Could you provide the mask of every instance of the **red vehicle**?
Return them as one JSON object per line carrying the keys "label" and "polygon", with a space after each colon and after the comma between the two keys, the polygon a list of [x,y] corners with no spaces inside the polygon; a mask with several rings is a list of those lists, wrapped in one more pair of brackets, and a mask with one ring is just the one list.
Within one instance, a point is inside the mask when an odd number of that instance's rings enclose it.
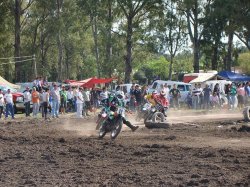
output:
{"label": "red vehicle", "polygon": [[14,108],[15,113],[19,112],[23,112],[25,111],[24,100],[23,93],[19,92],[17,92],[17,90],[7,86],[0,86],[1,91],[2,89],[3,94],[7,93],[7,90],[10,89],[13,96]]}

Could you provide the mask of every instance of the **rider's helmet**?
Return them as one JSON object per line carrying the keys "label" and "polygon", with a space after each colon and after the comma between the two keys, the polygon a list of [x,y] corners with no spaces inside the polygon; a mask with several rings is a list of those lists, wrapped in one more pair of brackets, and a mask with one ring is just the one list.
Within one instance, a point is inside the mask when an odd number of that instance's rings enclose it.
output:
{"label": "rider's helmet", "polygon": [[152,95],[158,94],[157,93],[157,91],[155,89],[152,93]]}
{"label": "rider's helmet", "polygon": [[165,96],[166,95],[165,91],[162,90],[160,93],[161,96]]}

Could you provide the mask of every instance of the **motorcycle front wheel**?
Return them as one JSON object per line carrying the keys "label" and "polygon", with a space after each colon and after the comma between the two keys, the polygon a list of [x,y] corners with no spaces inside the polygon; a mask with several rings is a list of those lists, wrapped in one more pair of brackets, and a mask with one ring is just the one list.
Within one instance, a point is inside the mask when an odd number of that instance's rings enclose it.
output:
{"label": "motorcycle front wheel", "polygon": [[116,123],[112,131],[111,132],[111,139],[113,140],[117,137],[120,132],[122,128],[122,123],[123,125],[122,119],[119,119]]}
{"label": "motorcycle front wheel", "polygon": [[102,125],[99,132],[99,137],[100,139],[104,137],[106,135],[106,131],[104,127]]}

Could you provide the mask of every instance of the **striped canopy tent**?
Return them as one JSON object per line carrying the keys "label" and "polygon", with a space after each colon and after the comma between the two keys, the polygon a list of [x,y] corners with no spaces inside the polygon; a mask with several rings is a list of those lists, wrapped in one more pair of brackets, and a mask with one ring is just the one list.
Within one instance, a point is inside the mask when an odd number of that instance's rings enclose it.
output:
{"label": "striped canopy tent", "polygon": [[20,86],[9,82],[6,80],[1,76],[0,77],[0,85],[3,86],[7,86],[12,88],[19,89],[20,87]]}

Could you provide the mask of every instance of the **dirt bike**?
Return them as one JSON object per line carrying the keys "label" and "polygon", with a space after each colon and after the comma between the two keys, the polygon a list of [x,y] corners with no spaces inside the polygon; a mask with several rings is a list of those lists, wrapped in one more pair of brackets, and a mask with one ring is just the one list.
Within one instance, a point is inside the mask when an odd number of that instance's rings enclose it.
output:
{"label": "dirt bike", "polygon": [[107,115],[109,108],[104,106],[101,111],[98,115],[98,118],[96,122],[97,126],[96,125],[96,130],[100,130],[99,129],[105,120],[106,120],[107,116]]}
{"label": "dirt bike", "polygon": [[148,116],[149,112],[151,109],[152,104],[147,102],[147,103],[144,104],[139,111],[137,111],[135,119],[138,123],[141,119],[144,119]]}
{"label": "dirt bike", "polygon": [[144,118],[144,122],[145,124],[149,121],[151,121],[155,123],[164,122],[165,120],[167,107],[163,107],[160,103],[157,103],[155,106],[151,107],[151,108],[148,112],[147,116]]}
{"label": "dirt bike", "polygon": [[111,134],[111,139],[114,140],[119,134],[122,128],[123,122],[123,118],[125,115],[125,109],[122,107],[111,106],[111,107],[104,112],[102,114],[103,121],[100,127],[99,134],[99,138],[103,138],[106,134],[106,133],[110,132]]}

